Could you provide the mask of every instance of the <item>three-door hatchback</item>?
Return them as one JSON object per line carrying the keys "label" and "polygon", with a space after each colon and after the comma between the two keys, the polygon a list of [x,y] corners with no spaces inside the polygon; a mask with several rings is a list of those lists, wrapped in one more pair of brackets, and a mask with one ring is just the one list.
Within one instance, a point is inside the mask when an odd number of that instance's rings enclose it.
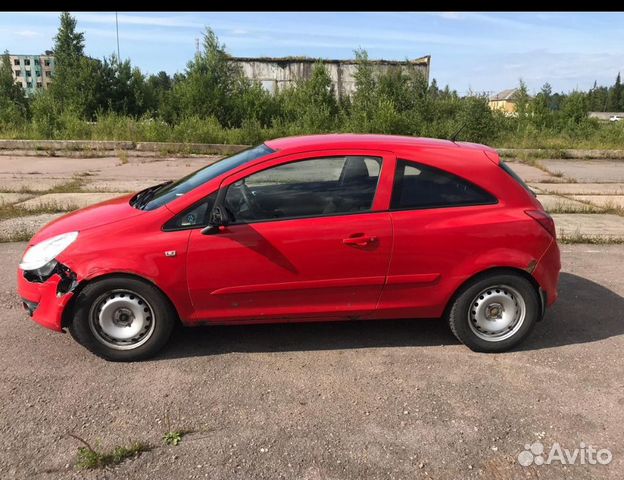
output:
{"label": "three-door hatchback", "polygon": [[109,360],[136,360],[152,356],[165,345],[175,325],[226,324],[444,317],[456,337],[473,350],[489,352],[505,351],[522,341],[556,298],[560,260],[553,221],[529,189],[489,147],[464,142],[380,135],[318,135],[273,140],[218,161],[183,178],[73,212],[46,225],[31,240],[18,269],[18,285],[23,304],[35,321],[58,332],[67,329],[85,348]]}

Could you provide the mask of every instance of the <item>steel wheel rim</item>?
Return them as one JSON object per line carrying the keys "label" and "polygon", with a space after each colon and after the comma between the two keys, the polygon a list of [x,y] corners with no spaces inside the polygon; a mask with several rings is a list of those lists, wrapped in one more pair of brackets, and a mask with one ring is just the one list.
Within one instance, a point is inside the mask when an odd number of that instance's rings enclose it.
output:
{"label": "steel wheel rim", "polygon": [[471,331],[480,339],[490,342],[497,342],[505,340],[513,336],[523,326],[526,316],[526,304],[521,294],[514,288],[507,285],[495,285],[484,289],[472,299],[468,313],[468,321]]}
{"label": "steel wheel rim", "polygon": [[112,349],[121,350],[131,350],[139,347],[149,340],[154,332],[156,320],[151,306],[143,297],[132,291],[123,289],[116,289],[101,295],[92,305],[89,316],[89,325],[92,332],[98,341]]}

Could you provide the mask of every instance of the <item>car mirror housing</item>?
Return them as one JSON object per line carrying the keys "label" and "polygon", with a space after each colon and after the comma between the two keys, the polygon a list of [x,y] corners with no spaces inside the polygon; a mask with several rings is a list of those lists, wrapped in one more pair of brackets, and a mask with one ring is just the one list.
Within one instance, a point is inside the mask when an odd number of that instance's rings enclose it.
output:
{"label": "car mirror housing", "polygon": [[201,234],[206,235],[212,235],[217,233],[221,230],[219,226],[209,224],[201,230]]}
{"label": "car mirror housing", "polygon": [[218,233],[221,227],[228,225],[230,223],[230,219],[229,215],[227,211],[223,206],[219,205],[215,205],[210,214],[209,218],[209,222],[207,226],[201,230],[201,234],[208,235]]}

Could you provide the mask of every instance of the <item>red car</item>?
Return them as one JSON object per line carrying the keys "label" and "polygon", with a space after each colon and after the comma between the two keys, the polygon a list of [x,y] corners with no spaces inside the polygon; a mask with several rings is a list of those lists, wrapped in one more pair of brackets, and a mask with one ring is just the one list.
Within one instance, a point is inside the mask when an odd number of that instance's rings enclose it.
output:
{"label": "red car", "polygon": [[294,137],[273,140],[214,163],[185,177],[73,212],[48,224],[31,239],[18,270],[19,291],[25,307],[36,322],[55,331],[68,330],[77,341],[96,354],[109,360],[128,361],[149,357],[165,346],[176,322],[191,325],[445,317],[456,337],[473,350],[489,352],[505,351],[521,342],[557,297],[560,258],[553,221],[529,189],[489,147],[462,142],[395,136],[349,134]]}

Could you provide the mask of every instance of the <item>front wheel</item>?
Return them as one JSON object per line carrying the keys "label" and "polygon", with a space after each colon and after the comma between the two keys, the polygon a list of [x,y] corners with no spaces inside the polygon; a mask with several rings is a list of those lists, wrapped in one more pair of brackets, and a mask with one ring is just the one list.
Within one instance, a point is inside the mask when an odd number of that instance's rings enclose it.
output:
{"label": "front wheel", "polygon": [[524,277],[511,273],[497,273],[480,277],[463,287],[449,310],[447,317],[451,330],[459,340],[474,351],[483,352],[500,352],[508,350],[522,342],[532,330],[540,314],[539,298],[532,284]]}
{"label": "front wheel", "polygon": [[169,302],[157,288],[141,280],[123,277],[110,277],[85,286],[76,299],[73,322],[68,327],[73,338],[93,353],[109,361],[133,361],[145,359],[154,355],[167,343],[175,323],[176,314]]}

